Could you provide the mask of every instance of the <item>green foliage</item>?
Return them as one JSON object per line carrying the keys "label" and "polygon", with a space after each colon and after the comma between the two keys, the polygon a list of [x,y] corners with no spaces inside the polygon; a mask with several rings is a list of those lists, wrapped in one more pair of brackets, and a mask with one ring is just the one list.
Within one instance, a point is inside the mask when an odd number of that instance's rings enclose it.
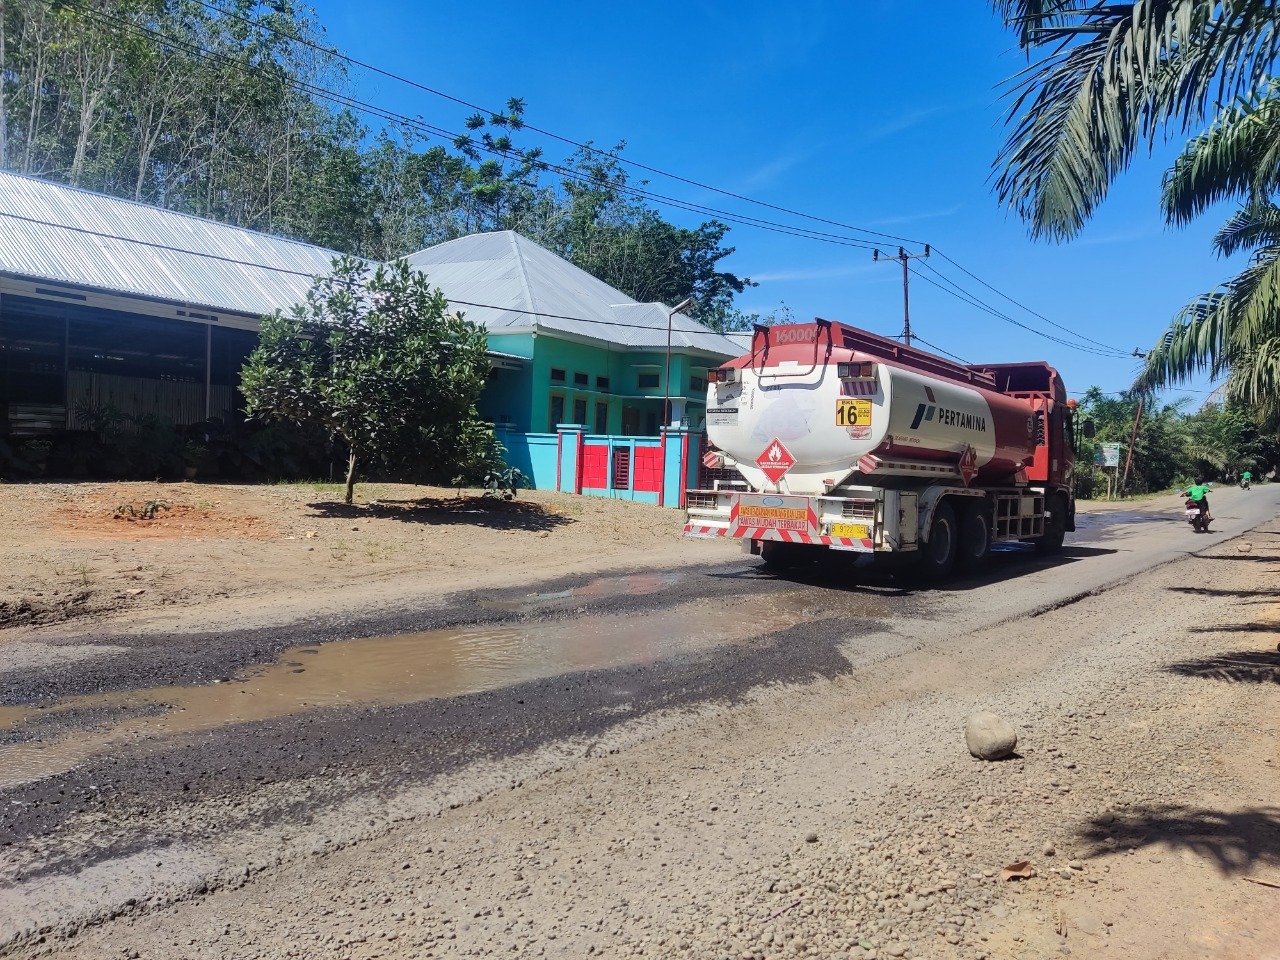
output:
{"label": "green foliage", "polygon": [[[1133,448],[1127,492],[1138,493],[1166,490],[1198,475],[1211,480],[1231,478],[1247,468],[1259,476],[1280,465],[1280,437],[1259,427],[1250,414],[1239,408],[1210,403],[1193,413],[1188,413],[1186,399],[1161,405],[1148,397],[1143,403],[1143,414]],[[1092,420],[1096,433],[1092,439],[1078,438],[1077,456],[1078,494],[1087,497],[1106,486],[1100,472],[1092,466],[1094,444],[1113,442],[1122,444],[1121,472],[1129,446],[1139,402],[1139,394],[1104,394],[1094,386],[1083,395],[1078,410],[1078,421]]]}
{"label": "green foliage", "polygon": [[491,427],[480,422],[475,407],[489,369],[483,329],[449,310],[445,297],[404,261],[374,268],[349,258],[336,260],[331,274],[317,279],[304,302],[287,315],[278,311],[262,320],[259,343],[243,368],[241,386],[250,418],[291,422],[321,429],[341,442],[348,454],[346,502],[352,501],[357,464],[372,463],[449,476],[493,444]]}
{"label": "green foliage", "polygon": [[1026,220],[1033,235],[1063,240],[1076,235],[1138,150],[1168,134],[1188,133],[1198,128],[1214,105],[1258,88],[1280,52],[1280,32],[1275,29],[1275,5],[1267,0],[1250,0],[1220,5],[1197,0],[1099,4],[1068,3],[1063,0],[993,0],[993,7],[1017,33],[1022,50],[1042,57],[1009,82],[1011,132],[997,159],[996,193]]}
{"label": "green foliage", "polygon": [[1277,183],[1275,145],[1280,137],[1280,99],[1274,86],[1268,86],[1263,100],[1244,101],[1224,111],[1209,132],[1190,142],[1166,178],[1164,202],[1169,219],[1180,223],[1209,204],[1235,195],[1246,201],[1214,237],[1214,248],[1223,258],[1245,250],[1252,253],[1250,264],[1219,288],[1194,298],[1174,319],[1164,337],[1149,352],[1136,386],[1146,390],[1183,382],[1200,372],[1228,377],[1224,393],[1230,401],[1251,406],[1261,418],[1280,422],[1280,208],[1269,198]]}
{"label": "green foliage", "polygon": [[500,112],[465,118],[466,134],[434,144],[413,124],[373,131],[350,109],[336,108],[325,90],[344,89],[344,64],[325,45],[323,29],[304,6],[239,0],[213,6],[198,0],[10,0],[0,6],[5,27],[3,103],[8,139],[0,138],[0,166],[251,228],[302,239],[343,253],[384,261],[467,234],[508,229],[521,232],[639,300],[673,303],[695,296],[697,318],[715,326],[748,281],[721,269],[728,227],[713,220],[691,229],[671,224],[637,197],[614,151],[604,154],[580,150],[562,166],[549,165],[538,147],[520,145],[526,103],[512,97]]}
{"label": "green foliage", "polygon": [[514,500],[519,489],[527,486],[527,480],[523,472],[516,468],[509,467],[492,470],[484,476],[484,485],[488,496],[500,496],[505,500]]}
{"label": "green foliage", "polygon": [[[1061,239],[1075,236],[1144,142],[1149,146],[1162,136],[1195,133],[1164,178],[1162,204],[1168,222],[1182,225],[1221,200],[1238,200],[1243,206],[1214,238],[1220,255],[1252,250],[1251,264],[1220,288],[1196,297],[1174,320],[1164,338],[1150,352],[1135,389],[1146,390],[1185,381],[1197,373],[1229,374],[1225,395],[1232,403],[1245,404],[1274,422],[1280,419],[1280,211],[1272,200],[1280,181],[1280,84],[1269,76],[1280,50],[1276,6],[1271,0],[1244,0],[1223,5],[1191,0],[1084,5],[1052,0],[995,0],[994,7],[1018,33],[1022,49],[1045,56],[1012,81],[1011,133],[997,160],[997,194],[1026,220],[1033,235]],[[1202,130],[1212,109],[1217,116]]]}

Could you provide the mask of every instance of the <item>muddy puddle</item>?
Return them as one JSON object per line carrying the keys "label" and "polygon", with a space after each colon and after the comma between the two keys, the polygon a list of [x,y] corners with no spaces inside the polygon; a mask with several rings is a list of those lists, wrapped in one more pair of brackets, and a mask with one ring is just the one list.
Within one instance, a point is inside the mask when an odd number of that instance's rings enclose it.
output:
{"label": "muddy puddle", "polygon": [[531,593],[519,598],[485,601],[480,606],[507,611],[523,611],[576,599],[595,599],[619,596],[638,596],[656,593],[679,582],[687,574],[677,571],[639,574],[594,579],[582,585],[562,590],[542,593]]}
{"label": "muddy puddle", "polygon": [[323,709],[359,705],[381,706],[473,693],[568,673],[650,663],[704,649],[736,643],[804,622],[843,613],[875,617],[875,611],[844,611],[811,595],[789,592],[742,599],[731,607],[700,600],[649,613],[586,617],[566,621],[475,627],[333,642],[287,649],[275,663],[252,668],[222,681],[198,686],[142,689],[70,698],[50,708],[0,707],[0,788],[11,787],[68,770],[89,758],[119,746],[211,731],[223,726],[266,720]]}

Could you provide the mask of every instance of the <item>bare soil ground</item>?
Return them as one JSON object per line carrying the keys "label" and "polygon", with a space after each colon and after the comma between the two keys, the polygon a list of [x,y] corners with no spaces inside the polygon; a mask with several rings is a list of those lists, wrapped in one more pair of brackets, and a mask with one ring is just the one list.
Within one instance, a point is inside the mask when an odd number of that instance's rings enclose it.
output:
{"label": "bare soil ground", "polygon": [[344,506],[337,485],[246,485],[132,482],[2,485],[0,493],[0,629],[78,622],[77,631],[91,622],[129,630],[176,630],[222,622],[244,627],[387,604],[404,604],[457,589],[512,585],[561,575],[623,567],[665,567],[735,555],[736,544],[685,541],[678,511],[637,503],[526,490],[513,502],[468,491],[392,484],[358,485],[355,505]]}
{"label": "bare soil ground", "polygon": [[[212,890],[200,886],[66,937],[23,942],[16,956],[272,958],[276,957],[629,956],[739,960],[935,958],[1038,960],[1070,954],[1151,960],[1276,960],[1279,955],[1280,827],[1276,700],[1280,672],[1280,524],[1275,524],[1037,615],[970,631],[941,617],[927,643],[907,635],[892,657],[868,656],[868,636],[850,628],[841,648],[849,670],[759,687],[748,697],[647,715],[586,743],[571,737],[530,755],[505,758],[411,792],[329,812],[366,835],[328,843],[317,811],[263,832],[242,874]],[[513,506],[426,488],[364,487],[359,507],[335,506],[336,493],[304,487],[117,484],[0,487],[0,604],[9,625],[0,646],[38,631],[197,628],[219,619],[243,624],[429,598],[450,590],[531,582],[563,574],[678,565],[736,556],[735,545],[680,540],[678,512],[632,504],[530,493]],[[1021,731],[1017,756],[997,764],[974,761],[963,749],[963,717],[979,707],[1007,715]],[[115,517],[122,503],[168,502],[153,521]],[[1178,512],[1175,499],[1084,509]],[[1028,862],[1027,879],[1002,880],[1001,866]],[[282,856],[286,841],[316,846],[307,856]]]}
{"label": "bare soil ground", "polygon": [[[1275,960],[1279,936],[1280,831],[1275,719],[1280,525],[1270,527],[1039,616],[966,633],[949,632],[889,660],[867,661],[849,637],[850,673],[762,691],[750,702],[652,718],[587,744],[569,741],[546,757],[510,760],[409,798],[389,799],[379,815],[394,821],[379,837],[245,870],[244,879],[158,910],[140,912],[21,953],[73,957],[276,957],[629,956],[745,960],[925,958],[1040,960],[1071,954],[1143,960]],[[1017,755],[997,764],[972,760],[963,750],[962,718],[973,708],[995,709],[1015,720],[1021,732]],[[1027,879],[1003,880],[1002,866],[1027,862]]]}

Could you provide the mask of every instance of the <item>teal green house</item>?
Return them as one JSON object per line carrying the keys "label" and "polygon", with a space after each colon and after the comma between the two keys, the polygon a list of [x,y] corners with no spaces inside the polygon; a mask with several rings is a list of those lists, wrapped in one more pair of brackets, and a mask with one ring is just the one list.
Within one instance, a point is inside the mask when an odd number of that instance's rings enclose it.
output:
{"label": "teal green house", "polygon": [[[510,231],[472,235],[419,251],[407,259],[446,295],[452,307],[487,328],[492,367],[479,412],[495,424],[508,452],[508,462],[524,471],[540,489],[560,489],[668,503],[698,460],[696,447],[685,450],[678,468],[682,477],[663,488],[654,450],[664,451],[663,463],[675,456],[669,437],[680,436],[682,449],[704,429],[707,372],[743,352],[742,346],[660,303],[639,303],[521,235]],[[566,433],[579,454],[572,464],[565,461]],[[670,423],[664,414],[669,394]]]}
{"label": "teal green house", "polygon": [[670,390],[673,422],[699,428],[705,418],[706,372],[743,352],[735,343],[660,303],[639,303],[514,231],[475,234],[419,251],[408,258],[467,318],[484,326],[496,361],[482,405],[482,414],[505,429],[520,432],[554,432],[561,423],[581,424],[597,435],[656,436],[663,423],[668,317],[671,321]]}

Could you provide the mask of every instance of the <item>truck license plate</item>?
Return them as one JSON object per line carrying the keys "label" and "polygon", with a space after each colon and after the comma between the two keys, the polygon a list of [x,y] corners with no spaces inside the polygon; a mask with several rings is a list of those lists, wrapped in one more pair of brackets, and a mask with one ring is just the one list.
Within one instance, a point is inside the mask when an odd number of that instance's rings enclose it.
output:
{"label": "truck license plate", "polygon": [[871,535],[869,526],[865,524],[832,523],[830,536],[837,537],[859,539],[870,539]]}

